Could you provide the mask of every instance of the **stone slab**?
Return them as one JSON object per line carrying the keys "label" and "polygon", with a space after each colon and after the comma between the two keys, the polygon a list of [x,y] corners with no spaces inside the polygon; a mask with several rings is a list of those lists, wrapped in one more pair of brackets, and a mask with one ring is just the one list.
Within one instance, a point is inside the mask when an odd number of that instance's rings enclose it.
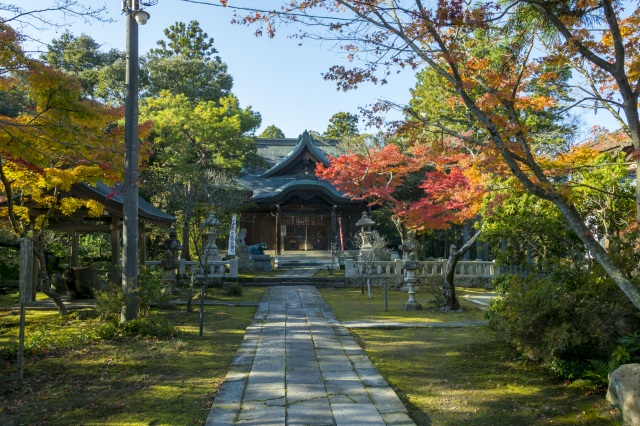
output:
{"label": "stone slab", "polygon": [[382,417],[373,404],[336,404],[331,406],[335,418],[336,426],[386,426]]}
{"label": "stone slab", "polygon": [[406,407],[402,403],[396,393],[390,387],[369,387],[367,390],[380,413],[407,412]]}
{"label": "stone slab", "polygon": [[326,396],[324,398],[308,401],[301,402],[297,404],[289,405],[287,409],[287,426],[297,425],[330,426],[334,426],[334,418],[332,409]]}
{"label": "stone slab", "polygon": [[224,381],[221,386],[214,400],[214,404],[225,404],[240,403],[242,400],[246,385],[246,382],[242,381]]}

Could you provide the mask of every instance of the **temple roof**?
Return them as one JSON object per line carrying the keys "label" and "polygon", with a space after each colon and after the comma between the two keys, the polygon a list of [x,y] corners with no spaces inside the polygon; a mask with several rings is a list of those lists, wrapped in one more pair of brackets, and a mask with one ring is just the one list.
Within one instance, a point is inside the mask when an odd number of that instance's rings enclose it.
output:
{"label": "temple roof", "polygon": [[286,158],[295,155],[294,152],[302,150],[305,146],[315,151],[320,151],[317,153],[326,159],[326,155],[330,155],[335,156],[339,155],[337,147],[338,142],[334,140],[322,141],[315,139],[306,131],[297,138],[284,138],[280,139],[270,138],[260,138],[256,139],[257,154],[264,159],[271,169]]}
{"label": "temple roof", "polygon": [[336,141],[322,142],[315,139],[306,131],[297,139],[257,139],[256,144],[259,153],[272,167],[261,173],[249,174],[237,179],[239,183],[253,191],[252,201],[258,204],[280,204],[293,194],[298,193],[317,193],[320,197],[333,204],[354,204],[352,200],[346,197],[331,184],[316,177],[315,172],[315,165],[320,162],[326,166],[330,163],[326,155],[337,155]]}

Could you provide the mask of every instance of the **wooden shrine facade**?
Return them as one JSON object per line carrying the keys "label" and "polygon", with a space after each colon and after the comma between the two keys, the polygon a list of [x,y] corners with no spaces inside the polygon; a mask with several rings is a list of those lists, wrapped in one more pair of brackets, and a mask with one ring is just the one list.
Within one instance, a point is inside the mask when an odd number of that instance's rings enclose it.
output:
{"label": "wooden shrine facade", "polygon": [[326,166],[330,163],[326,155],[337,154],[336,141],[324,142],[313,139],[306,130],[298,139],[260,139],[256,141],[257,150],[268,165],[268,170],[255,171],[238,179],[239,183],[252,191],[252,207],[244,211],[239,226],[247,230],[245,241],[249,245],[264,242],[277,254],[289,251],[314,250],[330,252],[334,250],[348,249],[352,247],[352,239],[357,231],[355,224],[361,216],[365,206],[361,201],[354,201],[346,197],[329,183],[318,178],[315,174],[316,164],[321,163]]}

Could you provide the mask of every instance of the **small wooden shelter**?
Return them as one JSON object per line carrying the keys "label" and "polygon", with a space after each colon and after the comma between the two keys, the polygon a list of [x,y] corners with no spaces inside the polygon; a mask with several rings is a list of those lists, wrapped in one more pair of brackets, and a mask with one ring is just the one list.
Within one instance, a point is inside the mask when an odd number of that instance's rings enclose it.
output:
{"label": "small wooden shelter", "polygon": [[[123,217],[124,197],[123,192],[99,182],[95,186],[84,183],[73,184],[70,191],[63,193],[61,197],[72,197],[84,200],[93,200],[99,202],[103,207],[103,211],[100,217],[90,217],[86,209],[80,209],[71,215],[55,214],[49,216],[47,230],[67,232],[71,238],[71,253],[70,268],[78,268],[79,238],[80,234],[87,233],[109,233],[111,237],[111,258],[109,271],[112,277],[116,277],[119,265]],[[147,258],[146,235],[149,225],[154,224],[169,227],[176,221],[175,217],[162,211],[143,199],[139,198],[138,224],[139,230],[139,263],[143,265]],[[34,218],[44,213],[42,209],[33,204],[30,208],[30,216]],[[33,273],[34,281],[36,281],[37,274]]]}

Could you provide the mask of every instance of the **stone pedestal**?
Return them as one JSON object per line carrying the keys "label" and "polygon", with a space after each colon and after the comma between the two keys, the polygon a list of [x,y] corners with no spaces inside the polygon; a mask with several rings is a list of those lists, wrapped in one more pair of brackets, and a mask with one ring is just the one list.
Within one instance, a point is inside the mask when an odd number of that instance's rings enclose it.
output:
{"label": "stone pedestal", "polygon": [[161,281],[163,283],[163,287],[162,294],[172,294],[175,287],[176,289],[177,281],[176,270],[178,266],[177,256],[176,256],[174,251],[167,249],[162,260],[161,259],[160,267],[164,270],[164,275]]}
{"label": "stone pedestal", "polygon": [[269,255],[263,255],[255,254],[251,256],[254,266],[255,271],[272,271],[271,256]]}
{"label": "stone pedestal", "polygon": [[176,275],[174,270],[164,270],[164,276],[161,280],[162,286],[163,284],[162,290],[162,294],[166,295],[170,295],[173,293],[177,283]]}
{"label": "stone pedestal", "polygon": [[253,263],[249,249],[247,245],[244,244],[236,246],[236,252],[238,259],[238,267],[239,271],[246,272],[253,270]]}

